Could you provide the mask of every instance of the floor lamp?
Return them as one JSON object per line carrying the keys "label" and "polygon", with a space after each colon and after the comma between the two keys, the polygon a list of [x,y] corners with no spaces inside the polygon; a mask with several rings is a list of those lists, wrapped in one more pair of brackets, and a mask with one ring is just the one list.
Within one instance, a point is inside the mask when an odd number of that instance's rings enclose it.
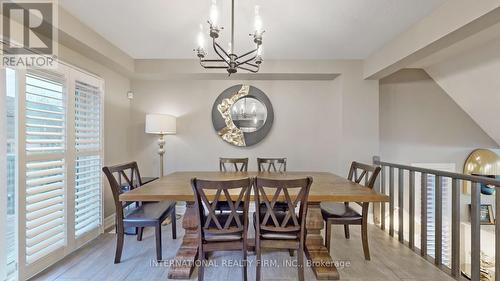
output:
{"label": "floor lamp", "polygon": [[[145,122],[145,132],[149,134],[155,134],[159,136],[158,141],[159,148],[158,153],[160,157],[160,171],[159,176],[161,179],[164,175],[164,168],[163,164],[164,160],[163,157],[165,153],[164,144],[165,146],[165,135],[171,135],[176,134],[176,118],[173,116],[165,114],[147,114]],[[161,224],[165,225],[171,223],[170,216]],[[176,214],[176,219],[179,219],[182,215]]]}
{"label": "floor lamp", "polygon": [[159,174],[160,178],[164,176],[163,159],[165,152],[164,146],[165,144],[165,135],[171,135],[176,134],[176,118],[173,116],[165,114],[147,114],[145,124],[145,132],[149,134],[155,134],[159,136],[158,143],[159,146],[158,153],[160,157],[160,172]]}

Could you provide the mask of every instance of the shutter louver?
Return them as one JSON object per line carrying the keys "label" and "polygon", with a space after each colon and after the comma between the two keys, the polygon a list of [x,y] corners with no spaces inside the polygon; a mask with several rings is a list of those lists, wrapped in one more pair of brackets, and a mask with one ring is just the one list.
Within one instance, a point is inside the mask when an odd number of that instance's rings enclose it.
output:
{"label": "shutter louver", "polygon": [[63,84],[57,80],[53,81],[48,79],[30,74],[26,74],[26,150],[28,153],[45,152],[60,152],[64,151],[65,103],[63,92]]}
{"label": "shutter louver", "polygon": [[66,164],[64,159],[65,145],[65,113],[66,105],[62,78],[48,75],[39,75],[34,72],[26,74],[26,95],[25,99],[26,109],[25,113],[26,123],[26,198],[25,202],[26,212],[26,263],[31,264],[36,261],[60,248],[65,246],[65,205],[64,201],[65,193],[65,168]]}
{"label": "shutter louver", "polygon": [[27,164],[26,183],[26,260],[28,264],[32,263],[47,254],[63,246],[65,242],[64,217],[64,162],[61,160],[53,160],[47,161],[30,162]]}
{"label": "shutter louver", "polygon": [[77,81],[76,80],[75,91],[75,140],[76,155],[75,203],[75,235],[77,238],[86,233],[97,228],[101,225],[101,156],[101,138],[100,134],[101,128],[101,98],[99,88]]}

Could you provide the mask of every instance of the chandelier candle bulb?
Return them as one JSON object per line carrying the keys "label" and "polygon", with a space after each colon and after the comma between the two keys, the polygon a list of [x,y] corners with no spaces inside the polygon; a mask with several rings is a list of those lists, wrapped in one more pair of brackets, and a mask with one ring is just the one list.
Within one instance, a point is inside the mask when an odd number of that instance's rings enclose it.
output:
{"label": "chandelier candle bulb", "polygon": [[200,23],[200,30],[198,34],[197,40],[198,46],[199,49],[203,49],[204,47],[204,40],[203,31],[203,27]]}
{"label": "chandelier candle bulb", "polygon": [[210,22],[215,28],[217,25],[218,17],[218,13],[216,0],[212,0],[212,3],[210,9]]}
{"label": "chandelier candle bulb", "polygon": [[261,33],[262,31],[262,20],[260,16],[260,6],[256,5],[254,9],[255,13],[254,24],[256,34],[257,33]]}

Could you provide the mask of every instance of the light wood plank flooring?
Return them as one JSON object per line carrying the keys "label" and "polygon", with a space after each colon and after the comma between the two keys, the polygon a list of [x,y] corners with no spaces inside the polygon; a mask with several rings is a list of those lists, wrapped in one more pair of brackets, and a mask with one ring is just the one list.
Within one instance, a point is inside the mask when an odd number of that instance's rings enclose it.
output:
{"label": "light wood plank flooring", "polygon": [[[168,280],[167,276],[168,268],[151,265],[155,256],[154,247],[154,232],[150,229],[145,231],[142,243],[135,240],[135,236],[127,236],[121,263],[117,265],[113,264],[115,245],[114,235],[107,233],[92,242],[31,280],[64,281],[87,281],[94,280],[99,281],[108,280],[145,281]],[[369,229],[369,233],[372,261],[364,261],[359,228],[351,225],[351,240],[346,240],[343,236],[343,227],[334,227],[332,243],[333,258],[340,263],[344,262],[345,266],[339,268],[341,280],[358,281],[364,280],[377,281],[393,281],[440,280],[444,281],[453,279],[377,228],[373,226]],[[229,260],[238,261],[241,257],[240,253],[232,252],[214,252],[209,259],[219,267],[206,268],[205,280],[222,281],[229,280],[234,281],[241,280],[241,268],[234,266],[223,266],[223,262]],[[263,254],[263,258],[270,261],[277,260],[277,266],[263,267],[263,280],[278,281],[297,280],[297,270],[293,267],[283,266],[283,260],[293,261],[296,257],[290,257],[287,251],[268,251]],[[172,240],[170,226],[164,226],[163,233],[163,259],[173,259],[182,239]],[[255,280],[255,255],[249,253],[249,280]],[[316,280],[312,271],[308,267],[305,272],[305,280]],[[181,237],[183,230],[179,219],[178,223],[179,237]],[[197,279],[197,271],[192,274],[192,281]]]}

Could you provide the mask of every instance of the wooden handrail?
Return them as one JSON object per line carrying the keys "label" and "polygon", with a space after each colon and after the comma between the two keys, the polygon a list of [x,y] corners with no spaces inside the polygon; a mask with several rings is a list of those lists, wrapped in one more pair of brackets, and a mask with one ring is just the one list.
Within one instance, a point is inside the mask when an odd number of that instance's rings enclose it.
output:
{"label": "wooden handrail", "polygon": [[405,170],[412,171],[434,175],[462,180],[474,182],[483,184],[488,185],[500,186],[500,180],[496,179],[478,176],[469,175],[457,173],[443,171],[430,169],[393,163],[380,161],[374,161],[374,164],[380,166],[391,167]]}

